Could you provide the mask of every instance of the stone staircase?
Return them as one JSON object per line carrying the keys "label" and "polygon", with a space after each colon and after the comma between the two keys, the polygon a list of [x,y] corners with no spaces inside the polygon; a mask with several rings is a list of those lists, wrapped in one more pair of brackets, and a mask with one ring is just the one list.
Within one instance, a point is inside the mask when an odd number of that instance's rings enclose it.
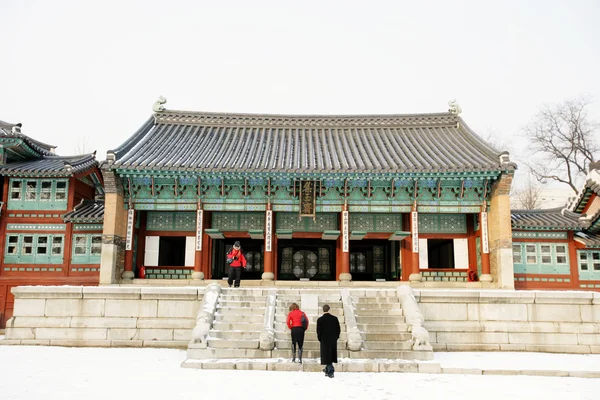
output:
{"label": "stone staircase", "polygon": [[415,359],[426,360],[431,359],[429,352],[412,351],[412,336],[407,325],[397,296],[373,297],[359,297],[353,296],[353,303],[357,324],[363,338],[363,350],[352,353],[351,358],[378,359]]}
{"label": "stone staircase", "polygon": [[[290,331],[286,324],[289,305],[295,301],[307,315],[311,324],[305,334],[303,357],[304,364],[312,364],[308,368],[315,368],[319,364],[320,348],[316,333],[316,321],[322,314],[322,306],[327,303],[331,308],[331,313],[339,318],[341,331],[338,347],[338,359],[355,359],[370,362],[381,360],[388,362],[405,363],[409,360],[433,360],[433,351],[412,350],[413,340],[398,297],[395,290],[350,290],[351,301],[350,308],[354,313],[356,324],[362,338],[362,348],[357,351],[349,351],[346,318],[340,289],[289,289],[277,288],[235,289],[223,288],[218,298],[213,323],[206,339],[205,348],[191,344],[188,348],[188,358],[182,366],[194,368],[202,368],[209,364],[216,368],[226,368],[228,362],[234,366],[240,363],[240,359],[247,359],[245,366],[261,363],[261,370],[263,364],[287,363],[290,370],[301,368],[291,363],[292,347]],[[273,326],[274,346],[272,350],[261,349],[261,333],[265,328],[265,313],[269,291],[276,294]],[[302,298],[311,303],[303,305]]]}
{"label": "stone staircase", "polygon": [[[327,303],[331,308],[330,312],[339,318],[340,323],[341,333],[338,342],[338,358],[347,358],[348,354],[346,338],[346,328],[343,313],[343,307],[339,295],[324,294],[320,296],[318,303],[319,308],[317,313],[308,312],[303,308],[300,295],[287,294],[281,290],[282,294],[277,296],[277,302],[275,326],[275,348],[273,351],[273,357],[280,358],[291,358],[292,350],[291,334],[286,324],[287,316],[290,304],[294,302],[298,304],[302,310],[306,313],[309,320],[309,328],[305,333],[305,337],[303,349],[303,359],[320,358],[320,344],[317,339],[316,326],[317,320],[322,314],[322,306]],[[316,294],[314,291],[306,294]]]}

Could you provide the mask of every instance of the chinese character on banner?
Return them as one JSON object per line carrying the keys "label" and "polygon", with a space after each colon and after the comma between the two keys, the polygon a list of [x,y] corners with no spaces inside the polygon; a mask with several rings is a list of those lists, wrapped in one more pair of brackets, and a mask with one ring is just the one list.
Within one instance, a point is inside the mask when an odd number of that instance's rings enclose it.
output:
{"label": "chinese character on banner", "polygon": [[300,216],[313,217],[315,216],[316,208],[316,194],[315,192],[316,188],[315,181],[300,181]]}
{"label": "chinese character on banner", "polygon": [[481,215],[481,236],[482,250],[484,254],[488,254],[489,253],[488,230],[488,219],[487,212],[482,212]]}
{"label": "chinese character on banner", "polygon": [[266,213],[265,234],[265,251],[267,252],[271,252],[272,240],[272,210],[267,210]]}
{"label": "chinese character on banner", "polygon": [[418,213],[416,212],[411,212],[411,224],[412,234],[411,232],[412,238],[412,252],[414,253],[418,253],[419,251],[419,244],[418,223]]}
{"label": "chinese character on banner", "polygon": [[343,252],[349,252],[349,215],[348,211],[343,211],[342,214],[342,225],[343,223],[342,230],[342,244]]}
{"label": "chinese character on banner", "polygon": [[197,214],[196,235],[196,251],[202,251],[202,245],[203,223],[203,210],[197,210]]}
{"label": "chinese character on banner", "polygon": [[135,213],[133,209],[129,209],[128,211],[127,222],[126,244],[126,250],[128,251],[132,250],[133,235],[134,221],[134,213]]}

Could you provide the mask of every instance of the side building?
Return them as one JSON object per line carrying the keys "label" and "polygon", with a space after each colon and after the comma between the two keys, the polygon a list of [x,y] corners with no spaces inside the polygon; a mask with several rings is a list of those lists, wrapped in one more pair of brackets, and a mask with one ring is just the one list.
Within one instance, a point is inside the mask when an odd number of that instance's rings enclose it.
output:
{"label": "side building", "polygon": [[27,285],[97,285],[99,278],[100,256],[102,244],[102,227],[104,203],[94,199],[103,195],[102,177],[94,154],[66,157],[54,155],[54,147],[35,140],[21,133],[21,126],[0,122],[0,177],[1,181],[0,238],[0,328],[11,317],[14,300],[11,293],[11,287]]}
{"label": "side building", "polygon": [[582,188],[575,199],[568,206],[545,210],[512,210],[512,219],[513,257],[516,289],[557,289],[600,290],[600,162],[590,164],[590,171]]}
{"label": "side building", "polygon": [[106,207],[100,283],[108,284],[136,278],[143,265],[147,279],[222,279],[227,273],[224,254],[239,239],[248,259],[244,279],[328,281],[411,281],[416,285],[435,285],[476,286],[513,288],[509,192],[515,167],[507,153],[496,151],[479,138],[458,115],[458,109],[436,114],[327,116],[231,114],[165,110],[164,99],[156,103],[153,115],[123,144],[108,153],[102,168],[105,180]]}

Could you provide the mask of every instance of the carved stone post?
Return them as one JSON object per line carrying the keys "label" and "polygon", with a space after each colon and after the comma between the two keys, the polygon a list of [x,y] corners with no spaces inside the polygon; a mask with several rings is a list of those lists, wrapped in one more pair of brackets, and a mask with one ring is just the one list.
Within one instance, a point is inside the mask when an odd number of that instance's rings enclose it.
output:
{"label": "carved stone post", "polygon": [[126,232],[126,214],[124,200],[123,188],[119,179],[114,172],[104,168],[102,172],[104,180],[105,190],[105,206],[103,228],[103,240],[100,267],[100,276],[99,283],[103,285],[116,283],[121,270],[124,265],[124,239]]}

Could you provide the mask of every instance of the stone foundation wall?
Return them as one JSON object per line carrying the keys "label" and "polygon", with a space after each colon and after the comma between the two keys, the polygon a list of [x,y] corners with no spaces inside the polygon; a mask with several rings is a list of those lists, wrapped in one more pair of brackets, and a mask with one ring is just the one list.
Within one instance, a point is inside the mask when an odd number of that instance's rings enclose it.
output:
{"label": "stone foundation wall", "polygon": [[187,348],[196,321],[196,317],[204,292],[204,287],[163,288],[48,286],[24,286],[13,289],[15,304],[13,317],[7,323],[5,344],[22,344],[72,346],[95,346],[164,347]]}
{"label": "stone foundation wall", "polygon": [[524,351],[595,354],[600,353],[600,293],[582,292],[474,290],[415,290],[415,295],[425,319],[425,328],[430,332],[430,340],[435,351]]}

